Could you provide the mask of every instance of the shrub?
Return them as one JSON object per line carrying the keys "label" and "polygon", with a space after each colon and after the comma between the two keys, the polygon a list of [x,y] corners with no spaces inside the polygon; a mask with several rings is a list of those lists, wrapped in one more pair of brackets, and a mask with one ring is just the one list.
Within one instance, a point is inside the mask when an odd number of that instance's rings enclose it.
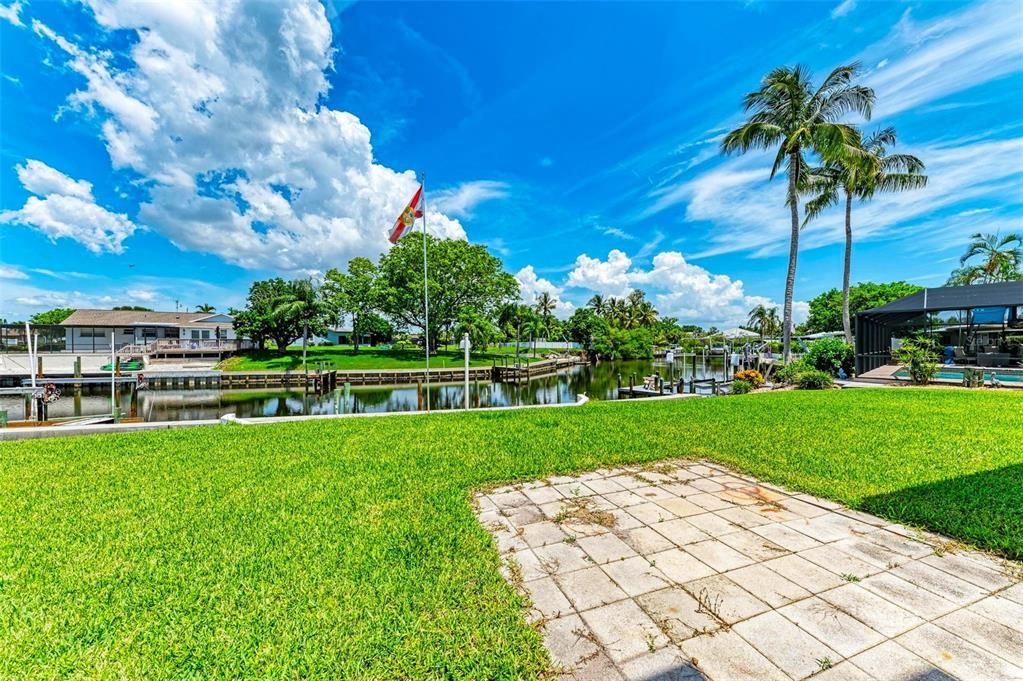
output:
{"label": "shrub", "polygon": [[799,389],[812,390],[830,388],[834,383],[832,375],[824,371],[810,368],[804,370],[798,374],[795,380]]}
{"label": "shrub", "polygon": [[929,338],[923,336],[919,336],[914,338],[906,339],[894,354],[897,361],[904,365],[909,374],[912,384],[925,385],[931,381],[938,371],[938,348],[935,342]]}
{"label": "shrub", "polygon": [[740,379],[736,379],[731,382],[731,389],[730,393],[735,395],[748,394],[754,390],[754,386],[751,381]]}
{"label": "shrub", "polygon": [[802,360],[793,360],[788,364],[783,366],[777,371],[775,375],[777,382],[784,384],[790,384],[795,383],[799,374],[811,368]]}
{"label": "shrub", "polygon": [[854,349],[840,337],[832,337],[818,339],[811,344],[804,358],[809,365],[818,370],[826,372],[833,376],[838,374],[839,369],[843,369],[848,375],[852,374],[854,363]]}
{"label": "shrub", "polygon": [[758,371],[754,369],[748,369],[742,371],[736,372],[734,376],[735,380],[743,381],[749,383],[753,389],[757,389],[764,385],[765,380],[762,374]]}

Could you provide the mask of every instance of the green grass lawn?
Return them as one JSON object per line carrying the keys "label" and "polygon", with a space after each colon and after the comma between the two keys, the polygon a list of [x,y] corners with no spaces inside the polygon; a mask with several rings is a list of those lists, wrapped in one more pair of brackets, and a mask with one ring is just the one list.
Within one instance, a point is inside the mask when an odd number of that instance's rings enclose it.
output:
{"label": "green grass lawn", "polygon": [[[310,346],[307,360],[311,370],[319,363],[326,362],[330,368],[341,370],[407,369],[425,368],[424,352],[420,349],[405,350],[385,349],[369,346],[361,346],[357,354],[351,346]],[[275,350],[251,351],[227,359],[219,365],[223,371],[271,371],[300,370],[302,366],[302,346],[290,346],[284,356],[279,356]],[[430,359],[431,368],[464,367],[464,355],[456,346],[449,346],[440,348]],[[515,348],[491,348],[485,353],[471,354],[470,366],[489,366],[494,362],[513,361]],[[542,359],[543,351],[538,350],[536,359],[524,343],[520,349],[520,361],[526,363]]]}
{"label": "green grass lawn", "polygon": [[470,508],[470,490],[482,485],[669,457],[708,457],[774,482],[828,497],[907,523],[922,525],[1018,559],[1023,556],[1023,395],[1007,392],[909,389],[777,393],[713,399],[591,404],[578,408],[331,420],[260,426],[226,426],[0,444],[0,678],[479,678],[536,678],[548,665],[539,636],[522,618],[521,600],[499,574],[499,555]]}

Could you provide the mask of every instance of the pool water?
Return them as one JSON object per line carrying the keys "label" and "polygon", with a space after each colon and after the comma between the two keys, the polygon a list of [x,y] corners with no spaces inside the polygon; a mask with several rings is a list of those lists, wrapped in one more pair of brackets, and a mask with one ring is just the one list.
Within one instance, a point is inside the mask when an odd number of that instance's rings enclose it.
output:
{"label": "pool water", "polygon": [[[990,381],[993,374],[998,381],[1005,383],[1023,383],[1023,372],[1015,372],[1011,370],[999,369],[995,370],[985,370],[983,375],[985,383]],[[940,369],[935,375],[936,379],[956,380],[961,381],[964,376],[964,372],[960,369]],[[909,378],[909,373],[904,369],[900,369],[893,375],[900,378]]]}

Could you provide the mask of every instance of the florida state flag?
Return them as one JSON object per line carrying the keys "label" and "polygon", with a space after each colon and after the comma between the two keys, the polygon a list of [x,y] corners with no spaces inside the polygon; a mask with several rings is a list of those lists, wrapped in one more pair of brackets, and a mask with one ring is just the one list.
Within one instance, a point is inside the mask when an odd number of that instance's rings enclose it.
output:
{"label": "florida state flag", "polygon": [[392,244],[396,243],[407,232],[411,229],[414,224],[416,219],[423,217],[423,213],[421,209],[423,186],[420,185],[411,200],[396,221],[394,226],[389,235],[389,239]]}

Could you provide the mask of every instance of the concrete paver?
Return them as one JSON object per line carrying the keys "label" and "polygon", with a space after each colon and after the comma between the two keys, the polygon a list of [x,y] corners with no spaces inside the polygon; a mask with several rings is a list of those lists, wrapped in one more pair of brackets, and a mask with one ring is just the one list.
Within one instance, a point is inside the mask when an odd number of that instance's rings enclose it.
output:
{"label": "concrete paver", "polygon": [[807,494],[795,494],[709,462],[671,461],[662,465],[608,469],[502,487],[477,495],[475,507],[503,559],[502,574],[531,601],[524,618],[538,626],[560,679],[615,679],[729,681],[812,678],[816,681],[944,681],[948,679],[1023,679],[1023,567],[981,553],[958,549],[944,537],[895,524]]}

